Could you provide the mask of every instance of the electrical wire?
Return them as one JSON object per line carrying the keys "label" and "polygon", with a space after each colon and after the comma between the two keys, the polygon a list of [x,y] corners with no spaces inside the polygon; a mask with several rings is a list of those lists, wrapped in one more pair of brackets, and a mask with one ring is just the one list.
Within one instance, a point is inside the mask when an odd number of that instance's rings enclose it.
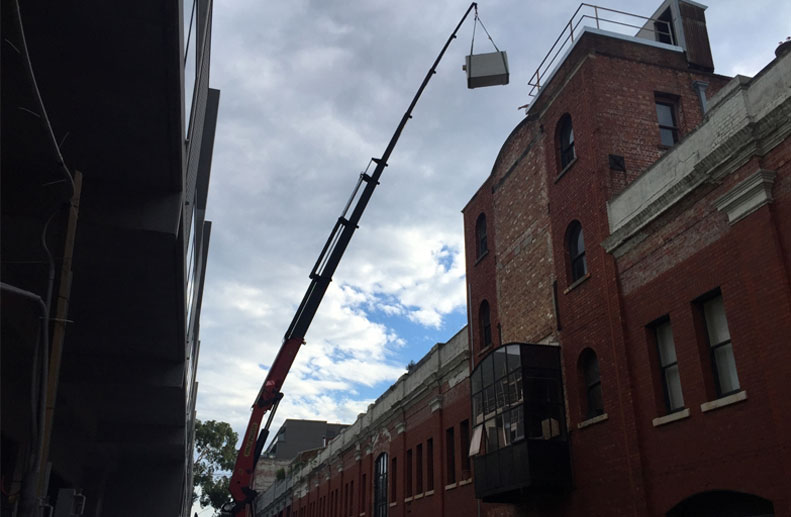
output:
{"label": "electrical wire", "polygon": [[74,194],[75,188],[73,177],[66,164],[61,153],[59,144],[54,134],[53,129],[42,99],[31,61],[23,24],[19,0],[15,0],[16,14],[16,19],[20,35],[22,50],[22,54],[25,59],[26,70],[34,91],[40,118],[57,159],[57,164],[70,183],[71,187],[71,191],[69,198]]}

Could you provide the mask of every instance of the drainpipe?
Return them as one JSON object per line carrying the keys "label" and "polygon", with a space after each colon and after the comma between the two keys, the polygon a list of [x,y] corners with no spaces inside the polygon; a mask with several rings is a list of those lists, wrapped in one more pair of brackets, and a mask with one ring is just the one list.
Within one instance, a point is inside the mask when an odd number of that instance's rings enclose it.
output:
{"label": "drainpipe", "polygon": [[692,85],[694,89],[698,96],[703,116],[705,115],[708,109],[707,102],[706,94],[706,90],[709,85],[709,83],[703,81],[695,80]]}
{"label": "drainpipe", "polygon": [[40,461],[44,447],[44,439],[43,424],[46,404],[45,399],[47,377],[49,344],[48,326],[49,314],[47,306],[43,299],[36,294],[5,283],[0,282],[0,289],[35,302],[41,311],[41,334],[37,343],[41,350],[41,367],[40,386],[36,387],[39,354],[38,345],[34,353],[31,391],[33,395],[32,399],[38,399],[37,403],[33,402],[31,419],[34,436],[31,442],[37,442],[30,453],[30,467],[23,475],[21,493],[21,505],[22,515],[32,515],[36,504],[36,481],[40,474]]}
{"label": "drainpipe", "polygon": [[[64,339],[66,330],[72,277],[72,266],[82,182],[82,174],[78,171],[74,171],[74,189],[69,207],[59,286],[55,316],[52,321],[54,325],[46,388],[46,408],[43,421],[43,437],[41,455],[39,459],[39,472],[47,472],[46,464],[48,460],[57,394]],[[48,491],[48,476],[39,475],[38,484],[38,497],[44,498]]]}

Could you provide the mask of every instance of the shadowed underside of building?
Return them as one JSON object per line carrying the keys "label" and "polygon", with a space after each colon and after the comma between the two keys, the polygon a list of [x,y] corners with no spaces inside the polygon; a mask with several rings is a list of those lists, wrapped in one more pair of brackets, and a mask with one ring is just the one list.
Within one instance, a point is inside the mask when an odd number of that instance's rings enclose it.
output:
{"label": "shadowed underside of building", "polygon": [[74,503],[86,515],[188,515],[191,504],[192,449],[200,309],[210,230],[205,213],[219,92],[209,88],[212,1],[135,2],[126,6],[86,1],[80,5],[3,1],[2,61],[2,514],[38,515],[50,505],[60,512]]}

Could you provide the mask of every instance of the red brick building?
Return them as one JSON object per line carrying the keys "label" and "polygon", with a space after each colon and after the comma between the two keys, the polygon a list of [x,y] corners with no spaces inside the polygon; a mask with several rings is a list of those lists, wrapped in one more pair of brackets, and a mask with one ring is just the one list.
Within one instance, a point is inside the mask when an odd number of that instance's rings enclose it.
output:
{"label": "red brick building", "polygon": [[[470,319],[465,333],[436,348],[321,455],[262,497],[261,515],[337,516],[468,515],[616,515],[721,516],[791,515],[791,401],[784,393],[791,384],[791,103],[791,52],[783,51],[754,78],[717,76],[709,47],[703,6],[687,0],[666,0],[633,36],[604,30],[607,13],[599,7],[597,29],[578,27],[553,56],[556,67],[539,68],[531,83],[536,87],[525,117],[506,140],[489,175],[463,210]],[[457,366],[448,370],[440,358],[444,352]],[[462,336],[470,349],[459,350]]]}

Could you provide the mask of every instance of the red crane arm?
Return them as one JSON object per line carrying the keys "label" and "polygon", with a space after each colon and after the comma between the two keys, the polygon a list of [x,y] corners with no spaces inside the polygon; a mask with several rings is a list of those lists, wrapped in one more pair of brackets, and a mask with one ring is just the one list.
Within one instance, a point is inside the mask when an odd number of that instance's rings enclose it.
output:
{"label": "red crane arm", "polygon": [[234,514],[243,516],[244,508],[257,494],[249,487],[256,463],[267,437],[268,432],[259,434],[259,428],[264,416],[277,404],[281,397],[280,390],[300,347],[304,342],[302,338],[291,338],[284,342],[258,394],[252,408],[252,413],[236,461],[230,483],[230,490],[236,504]]}
{"label": "red crane arm", "polygon": [[[310,274],[311,282],[295,315],[285,335],[283,343],[256,398],[230,481],[230,491],[234,501],[222,510],[237,517],[244,517],[256,494],[250,485],[255,466],[268,436],[268,429],[279,401],[282,397],[281,388],[328,286],[365,209],[393,150],[417,102],[432,76],[436,73],[436,69],[445,52],[469,13],[477,4],[473,1],[448,39],[428,72],[396,129],[381,158],[372,158],[376,166],[372,175],[362,172],[344,211],[335,224]],[[259,429],[264,416],[270,411],[269,420],[260,434]],[[348,212],[354,202],[353,211]]]}

